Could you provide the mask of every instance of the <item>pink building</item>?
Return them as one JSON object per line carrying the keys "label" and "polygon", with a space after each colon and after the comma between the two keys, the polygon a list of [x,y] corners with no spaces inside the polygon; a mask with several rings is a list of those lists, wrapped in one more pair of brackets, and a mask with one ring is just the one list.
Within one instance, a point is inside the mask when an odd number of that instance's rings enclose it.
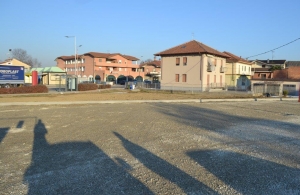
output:
{"label": "pink building", "polygon": [[57,66],[58,67],[66,71],[68,75],[77,75],[79,82],[88,81],[95,81],[97,84],[101,81],[119,83],[122,81],[126,80],[130,81],[134,79],[144,81],[144,72],[139,71],[141,70],[138,64],[139,59],[132,56],[115,53],[114,54],[108,53],[89,52],[82,55],[78,55],[75,64],[75,60],[74,56],[61,56],[56,58]]}
{"label": "pink building", "polygon": [[161,61],[154,58],[154,60],[152,61],[145,62],[140,65],[141,72],[143,72],[145,76],[144,79],[145,80],[151,81],[152,83],[156,83],[160,82],[161,74]]}

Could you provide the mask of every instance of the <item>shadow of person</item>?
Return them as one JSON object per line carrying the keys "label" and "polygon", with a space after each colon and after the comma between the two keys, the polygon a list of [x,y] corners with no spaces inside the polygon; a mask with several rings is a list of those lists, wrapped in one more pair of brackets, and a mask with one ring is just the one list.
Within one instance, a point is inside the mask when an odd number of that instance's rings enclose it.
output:
{"label": "shadow of person", "polygon": [[225,183],[233,188],[237,191],[242,194],[300,194],[300,170],[298,169],[289,167],[269,161],[246,155],[228,151],[218,150],[201,150],[199,151],[193,151],[186,153],[192,158],[209,171]]}
{"label": "shadow of person", "polygon": [[34,135],[32,157],[31,165],[29,166],[24,175],[24,181],[28,186],[28,195],[45,194],[81,194],[153,194],[150,190],[126,171],[90,141],[84,142],[65,142],[54,144],[49,144],[46,139],[47,130],[41,120],[38,121],[34,129]]}
{"label": "shadow of person", "polygon": [[9,128],[0,128],[0,144],[8,132],[9,130]]}
{"label": "shadow of person", "polygon": [[183,171],[157,156],[145,149],[138,145],[131,142],[118,133],[117,132],[113,132],[122,142],[124,148],[136,158],[145,166],[152,171],[164,178],[175,184],[180,188],[187,194],[219,194],[210,188],[197,180]]}

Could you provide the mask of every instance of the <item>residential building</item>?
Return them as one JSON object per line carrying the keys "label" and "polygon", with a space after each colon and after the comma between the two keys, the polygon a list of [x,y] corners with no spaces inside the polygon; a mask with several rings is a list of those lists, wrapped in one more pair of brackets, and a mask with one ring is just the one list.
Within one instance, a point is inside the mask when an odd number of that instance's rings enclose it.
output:
{"label": "residential building", "polygon": [[297,96],[299,95],[300,83],[300,66],[290,66],[290,63],[285,69],[279,70],[273,70],[272,73],[272,78],[252,78],[251,82],[253,91],[255,94],[260,93],[264,94],[265,93],[269,93],[273,95],[278,95],[280,96],[284,90],[288,91],[289,96],[290,95]]}
{"label": "residential building", "polygon": [[226,87],[225,82],[225,78],[226,60],[229,56],[210,47],[202,43],[195,40],[187,42],[155,54],[153,55],[161,57],[161,89],[182,90],[194,90],[207,91],[213,89],[222,89]]}
{"label": "residential building", "polygon": [[161,61],[154,58],[154,60],[152,61],[146,62],[142,64],[140,64],[140,71],[144,73],[145,76],[144,79],[145,80],[151,81],[153,83],[158,83],[160,82],[161,74]]}
{"label": "residential building", "polygon": [[21,61],[14,58],[10,59],[7,59],[3,62],[0,63],[0,65],[4,65],[15,66],[23,66],[25,71],[25,72],[29,70],[30,70],[31,66],[25,63],[24,63]]}
{"label": "residential building", "polygon": [[143,72],[138,72],[139,67],[138,62],[138,58],[132,56],[115,53],[106,53],[90,52],[82,55],[78,55],[75,63],[75,56],[61,56],[56,58],[57,66],[66,71],[70,75],[77,75],[79,82],[86,81],[90,81],[98,83],[102,81],[116,83],[118,83],[123,80],[128,80],[139,79],[143,80],[144,76]]}
{"label": "residential building", "polygon": [[276,69],[285,69],[286,65],[286,60],[252,60],[250,61],[252,64],[252,70],[253,74],[252,75],[252,79],[272,79],[273,77],[273,70]]}
{"label": "residential building", "polygon": [[[299,66],[300,68],[300,61],[287,61],[286,64],[286,68],[297,66]],[[300,74],[300,73],[299,72],[299,74]]]}
{"label": "residential building", "polygon": [[251,76],[251,69],[252,63],[248,61],[229,52],[226,51],[222,53],[224,53],[230,57],[226,59],[226,63],[225,80],[227,87],[228,90],[232,89],[233,90],[245,90],[249,89],[251,85],[251,80],[250,82]]}
{"label": "residential building", "polygon": [[251,63],[252,61],[252,68],[272,68],[274,66],[279,66],[283,69],[285,68],[286,64],[287,61],[285,60],[271,60],[267,59],[269,60],[250,60]]}

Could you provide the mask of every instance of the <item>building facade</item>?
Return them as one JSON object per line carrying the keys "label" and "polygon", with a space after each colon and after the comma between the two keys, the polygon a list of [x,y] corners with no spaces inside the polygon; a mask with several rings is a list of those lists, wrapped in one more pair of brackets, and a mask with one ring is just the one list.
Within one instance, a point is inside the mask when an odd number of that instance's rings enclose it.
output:
{"label": "building facade", "polygon": [[78,55],[76,63],[74,56],[61,56],[56,58],[57,66],[62,69],[66,71],[68,75],[76,75],[80,82],[86,81],[98,83],[102,81],[114,83],[119,83],[124,80],[129,80],[139,79],[143,80],[145,74],[139,71],[139,67],[138,63],[139,59],[132,56],[115,53],[114,54],[106,53],[90,52],[82,55]]}
{"label": "building facade", "polygon": [[226,88],[225,80],[226,58],[229,58],[229,56],[210,47],[204,44],[194,40],[183,44],[182,44],[158,53],[153,55],[161,57],[161,89],[176,90],[193,90],[208,91],[214,89],[222,89]]}
{"label": "building facade", "polygon": [[272,71],[272,77],[270,78],[252,78],[251,83],[253,91],[256,94],[264,94],[268,93],[272,95],[281,96],[282,96],[283,92],[283,91],[287,91],[288,95],[294,96],[298,96],[299,95],[300,83],[300,66],[288,66],[290,67],[280,70],[276,70]]}
{"label": "building facade", "polygon": [[250,89],[251,83],[251,77],[252,73],[251,69],[252,63],[248,61],[229,52],[225,51],[224,53],[231,57],[226,59],[226,73],[225,71],[226,76],[225,81],[228,89],[241,90],[245,90]]}
{"label": "building facade", "polygon": [[140,71],[144,73],[144,80],[150,81],[152,83],[159,83],[161,79],[161,61],[159,60],[154,59],[153,61],[146,62],[140,65]]}

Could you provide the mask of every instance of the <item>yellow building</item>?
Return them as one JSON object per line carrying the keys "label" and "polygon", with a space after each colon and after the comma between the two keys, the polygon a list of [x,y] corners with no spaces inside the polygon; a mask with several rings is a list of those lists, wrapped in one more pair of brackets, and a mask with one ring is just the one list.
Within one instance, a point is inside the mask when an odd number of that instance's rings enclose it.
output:
{"label": "yellow building", "polygon": [[231,57],[226,59],[226,66],[227,68],[225,73],[226,75],[225,80],[228,90],[247,90],[250,88],[251,84],[251,80],[252,70],[251,72],[252,63],[248,61],[229,52],[225,51],[224,53]]}

